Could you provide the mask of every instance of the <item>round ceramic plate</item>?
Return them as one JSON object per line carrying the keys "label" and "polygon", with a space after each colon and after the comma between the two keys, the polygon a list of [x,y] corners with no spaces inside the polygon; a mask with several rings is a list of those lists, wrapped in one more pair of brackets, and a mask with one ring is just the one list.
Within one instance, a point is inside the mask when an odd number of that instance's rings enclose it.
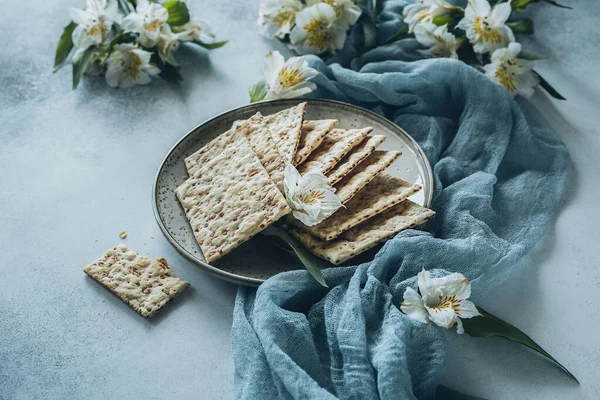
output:
{"label": "round ceramic plate", "polygon": [[[256,103],[232,110],[210,119],[194,129],[177,142],[168,153],[159,168],[155,179],[153,191],[153,206],[156,219],[166,237],[179,253],[202,268],[223,279],[240,284],[256,286],[275,274],[285,271],[303,268],[302,264],[285,252],[258,235],[213,264],[206,263],[181,206],[173,192],[187,177],[184,159],[230,128],[234,121],[248,118],[257,112],[267,115],[298,104],[298,99]],[[410,182],[419,184],[424,188],[409,199],[429,208],[433,194],[433,178],[430,166],[421,148],[405,131],[390,121],[370,111],[345,103],[326,100],[307,100],[308,104],[305,119],[309,120],[324,119],[339,119],[338,128],[351,128],[374,127],[372,134],[384,134],[387,138],[379,149],[402,151],[402,155],[386,172]],[[376,249],[359,256],[361,262],[373,257]],[[349,260],[348,264],[356,263],[357,259]]]}

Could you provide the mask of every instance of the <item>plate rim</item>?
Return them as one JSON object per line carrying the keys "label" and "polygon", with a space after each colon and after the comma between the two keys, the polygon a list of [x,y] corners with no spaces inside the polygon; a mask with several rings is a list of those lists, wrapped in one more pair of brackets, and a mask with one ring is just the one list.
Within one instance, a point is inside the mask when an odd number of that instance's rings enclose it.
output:
{"label": "plate rim", "polygon": [[[310,102],[319,103],[328,103],[356,109],[368,114],[382,123],[388,125],[404,134],[415,148],[417,153],[425,160],[425,184],[432,186],[434,183],[433,172],[429,160],[421,147],[412,136],[411,136],[402,128],[392,121],[372,111],[359,106],[341,101],[328,99],[310,98],[308,99],[281,99],[261,101],[230,109],[203,121],[192,129],[178,140],[170,149],[163,158],[156,172],[152,186],[152,201],[153,213],[159,227],[164,236],[180,255],[192,263],[223,280],[233,283],[257,287],[265,281],[264,279],[246,277],[222,270],[207,263],[197,259],[179,244],[171,235],[164,224],[157,205],[157,187],[159,178],[166,163],[169,158],[182,142],[203,126],[228,114],[249,108],[254,108],[263,104],[287,103],[297,101],[302,102],[306,101],[310,107]],[[430,208],[433,198],[433,190],[430,190],[424,201],[426,207]]]}

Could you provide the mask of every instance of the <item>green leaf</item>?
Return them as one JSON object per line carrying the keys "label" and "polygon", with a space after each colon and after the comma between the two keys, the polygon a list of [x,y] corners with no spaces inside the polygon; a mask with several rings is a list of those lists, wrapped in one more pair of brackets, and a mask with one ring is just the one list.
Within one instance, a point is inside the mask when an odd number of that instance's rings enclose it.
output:
{"label": "green leaf", "polygon": [[397,39],[406,37],[410,35],[408,25],[405,25],[405,26],[389,37],[385,42],[387,44],[392,42]]}
{"label": "green leaf", "polygon": [[365,52],[373,48],[377,45],[377,28],[375,24],[372,19],[364,14],[360,17],[359,22],[363,30],[364,42],[364,47],[363,51]]}
{"label": "green leaf", "polygon": [[529,34],[533,34],[534,30],[534,24],[532,20],[527,18],[528,19],[524,19],[514,22],[509,22],[506,24],[514,33]]}
{"label": "green leaf", "polygon": [[320,284],[325,287],[328,287],[323,276],[320,268],[315,256],[311,253],[303,246],[300,244],[282,227],[271,226],[260,233],[264,235],[271,236],[276,236],[283,240],[290,246],[304,266],[314,279]]}
{"label": "green leaf", "polygon": [[466,319],[462,319],[464,329],[466,333],[473,337],[480,337],[484,338],[491,337],[501,337],[523,345],[537,352],[557,364],[565,373],[579,384],[579,381],[567,369],[523,332],[514,326],[487,312],[480,307],[476,307],[482,316]]}
{"label": "green leaf", "polygon": [[564,97],[553,88],[540,74],[535,71],[531,71],[537,75],[540,81],[540,86],[545,90],[554,98],[561,100],[566,100],[566,98]]}
{"label": "green leaf", "polygon": [[117,44],[127,43],[131,43],[135,41],[137,37],[137,35],[131,32],[125,32],[117,35],[112,39],[107,49],[98,54],[95,58],[95,61],[105,62],[108,57],[110,56],[114,49]]}
{"label": "green leaf", "polygon": [[228,43],[227,39],[226,41],[217,42],[213,43],[209,43],[209,44],[198,41],[193,41],[192,43],[196,44],[202,47],[210,50],[215,49],[222,47],[226,44]]}
{"label": "green leaf", "polygon": [[119,5],[123,11],[126,15],[134,11],[135,9],[135,7],[133,3],[127,0],[117,0]]}
{"label": "green leaf", "polygon": [[73,31],[78,26],[74,22],[70,22],[64,29],[59,41],[56,51],[53,72],[55,72],[60,69],[67,59],[73,47],[72,36]]}
{"label": "green leaf", "polygon": [[264,80],[262,80],[250,86],[249,89],[250,103],[252,103],[263,100],[266,96],[267,92],[266,87]]}
{"label": "green leaf", "polygon": [[95,46],[91,46],[82,53],[77,59],[72,61],[73,67],[73,78],[72,76],[73,89],[76,89],[79,83],[82,76],[86,70],[90,61],[91,61],[93,53],[95,49]]}
{"label": "green leaf", "polygon": [[176,0],[171,0],[162,4],[168,11],[168,17],[167,22],[171,27],[184,25],[190,21],[190,17],[188,9],[186,3],[182,1]]}
{"label": "green leaf", "polygon": [[533,61],[540,60],[546,60],[550,58],[548,56],[544,56],[529,52],[521,51],[518,56],[519,59],[529,60]]}
{"label": "green leaf", "polygon": [[542,0],[545,1],[545,2],[560,8],[569,9],[573,9],[572,7],[563,5],[556,2],[557,1],[549,0]]}

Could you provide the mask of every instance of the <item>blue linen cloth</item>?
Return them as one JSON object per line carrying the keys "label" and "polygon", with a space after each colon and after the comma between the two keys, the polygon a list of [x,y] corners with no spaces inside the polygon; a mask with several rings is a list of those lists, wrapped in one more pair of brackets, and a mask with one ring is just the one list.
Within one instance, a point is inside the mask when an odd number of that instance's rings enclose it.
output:
{"label": "blue linen cloth", "polygon": [[[503,282],[542,238],[558,208],[568,178],[569,160],[566,148],[533,107],[524,100],[515,100],[502,88],[474,69],[454,60],[380,61],[387,59],[411,59],[401,55],[414,44],[410,41],[397,47],[381,46],[359,57],[352,55],[352,41],[336,61],[361,69],[355,71],[333,64],[328,66],[318,57],[308,57],[310,65],[322,73],[314,79],[319,89],[311,96],[345,101],[377,112],[404,128],[423,148],[434,170],[435,186],[433,208],[437,214],[421,231],[404,231],[385,244],[372,261],[357,266],[332,268],[322,271],[330,288],[321,287],[305,270],[282,273],[267,280],[258,290],[240,287],[236,301],[232,334],[236,395],[241,399],[305,398],[332,399],[424,399],[433,397],[447,360],[446,331],[432,324],[424,325],[409,319],[399,309],[406,286],[416,287],[416,274],[424,267],[438,275],[458,271],[471,279],[474,299],[482,298],[485,290]],[[384,5],[383,21],[394,25],[404,1],[387,0]]]}

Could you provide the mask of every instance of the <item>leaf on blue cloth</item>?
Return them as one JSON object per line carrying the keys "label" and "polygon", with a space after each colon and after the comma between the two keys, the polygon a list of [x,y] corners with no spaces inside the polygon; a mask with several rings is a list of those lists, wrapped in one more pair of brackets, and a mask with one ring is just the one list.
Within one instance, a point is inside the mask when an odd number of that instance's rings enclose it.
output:
{"label": "leaf on blue cloth", "polygon": [[466,333],[473,337],[501,337],[523,345],[539,353],[555,363],[571,378],[579,384],[579,382],[573,374],[572,374],[553,357],[528,336],[523,332],[514,326],[487,312],[482,308],[477,306],[478,311],[480,312],[481,316],[468,319],[462,319],[464,329]]}
{"label": "leaf on blue cloth", "polygon": [[53,72],[55,72],[62,67],[62,66],[67,59],[73,47],[72,34],[77,25],[73,21],[64,28],[64,29],[59,41],[56,51]]}
{"label": "leaf on blue cloth", "polygon": [[534,25],[533,20],[527,18],[518,21],[512,22],[508,22],[506,25],[516,34],[520,33],[523,34],[533,34],[534,32]]}
{"label": "leaf on blue cloth", "polygon": [[79,83],[81,78],[86,70],[92,58],[93,53],[95,49],[95,46],[92,46],[87,49],[75,60],[73,60],[72,83],[73,84],[72,88],[76,89]]}
{"label": "leaf on blue cloth", "polygon": [[277,226],[271,226],[260,233],[267,236],[275,236],[283,240],[293,251],[299,260],[318,283],[325,287],[328,287],[322,274],[317,258],[301,244],[292,237],[284,228]]}
{"label": "leaf on blue cloth", "polygon": [[359,23],[363,30],[364,42],[364,46],[363,51],[365,52],[373,48],[377,45],[377,28],[375,24],[371,18],[364,14],[359,18]]}
{"label": "leaf on blue cloth", "polygon": [[540,86],[545,90],[554,98],[561,100],[566,100],[566,98],[564,97],[545,80],[540,74],[535,71],[533,71],[538,77],[540,81]]}

